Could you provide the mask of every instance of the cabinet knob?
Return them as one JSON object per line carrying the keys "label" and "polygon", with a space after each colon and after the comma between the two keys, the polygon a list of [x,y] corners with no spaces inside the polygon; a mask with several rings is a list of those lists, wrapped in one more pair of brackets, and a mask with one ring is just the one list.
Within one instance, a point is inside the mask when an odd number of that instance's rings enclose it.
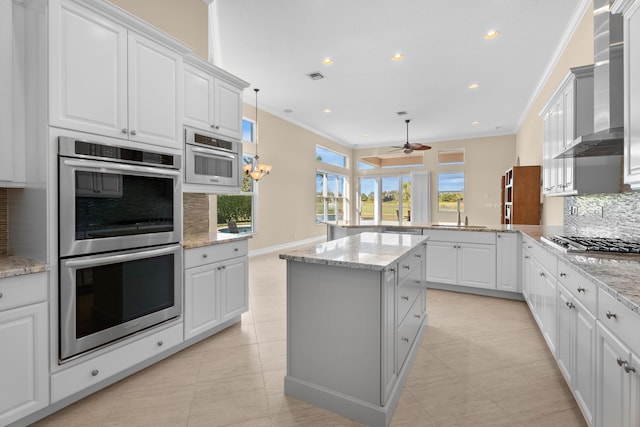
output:
{"label": "cabinet knob", "polygon": [[0,298],[4,297],[3,296],[3,294],[1,291],[0,293]]}
{"label": "cabinet knob", "polygon": [[409,299],[409,297],[407,296],[402,296],[401,299],[408,301]]}
{"label": "cabinet knob", "polygon": [[132,135],[136,135],[138,133],[134,130],[133,130],[129,133]]}
{"label": "cabinet knob", "polygon": [[402,337],[402,341],[403,341],[408,343],[409,341],[409,339],[405,337]]}
{"label": "cabinet knob", "polygon": [[164,341],[160,340],[157,342],[157,346],[159,347],[163,346],[163,342]]}
{"label": "cabinet knob", "polygon": [[571,309],[575,308],[575,305],[572,303],[568,301],[567,300],[566,305],[569,309]]}
{"label": "cabinet knob", "polygon": [[120,131],[124,134],[127,134],[128,133],[128,129],[127,128],[124,128]]}
{"label": "cabinet knob", "polygon": [[421,254],[415,254],[416,259],[417,258],[421,258]]}
{"label": "cabinet knob", "polygon": [[208,256],[208,254],[204,253],[202,254],[202,258],[207,258]]}
{"label": "cabinet knob", "polygon": [[617,315],[616,314],[609,311],[606,312],[606,316],[609,320],[610,319],[612,318],[617,319]]}
{"label": "cabinet knob", "polygon": [[530,245],[527,246],[528,249],[532,249],[532,246]]}
{"label": "cabinet knob", "polygon": [[215,129],[219,129],[219,126],[214,124],[213,125],[212,123],[211,128]]}
{"label": "cabinet knob", "polygon": [[560,277],[565,277],[568,275],[566,273],[562,272],[560,273]]}
{"label": "cabinet knob", "polygon": [[421,316],[417,314],[413,316],[416,318],[419,319],[421,318]]}
{"label": "cabinet knob", "polygon": [[630,373],[631,372],[635,373],[636,371],[635,367],[631,366],[625,366],[624,369],[626,373]]}
{"label": "cabinet knob", "polygon": [[618,357],[617,356],[616,361],[619,366],[624,366],[628,364],[628,362],[624,360],[620,357]]}
{"label": "cabinet knob", "polygon": [[529,259],[530,257],[527,255],[524,256],[525,259]]}
{"label": "cabinet knob", "polygon": [[545,273],[544,272],[540,272],[539,274],[541,277],[545,277]]}
{"label": "cabinet knob", "polygon": [[409,270],[410,268],[410,266],[408,265],[403,265],[402,267],[405,269]]}
{"label": "cabinet knob", "polygon": [[585,293],[586,291],[586,289],[581,287],[578,287],[577,290],[578,293]]}
{"label": "cabinet knob", "polygon": [[95,377],[96,376],[99,374],[99,370],[95,369],[91,372],[91,375]]}
{"label": "cabinet knob", "polygon": [[497,236],[497,238],[501,238],[502,237],[499,233]]}
{"label": "cabinet knob", "polygon": [[234,248],[234,252],[238,252],[239,250],[239,248]]}

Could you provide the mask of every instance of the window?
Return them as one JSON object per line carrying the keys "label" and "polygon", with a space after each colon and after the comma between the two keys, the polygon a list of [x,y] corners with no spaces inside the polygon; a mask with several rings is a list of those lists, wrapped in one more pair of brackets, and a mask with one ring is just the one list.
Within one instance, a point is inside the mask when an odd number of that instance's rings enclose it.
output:
{"label": "window", "polygon": [[438,165],[455,165],[464,164],[464,149],[456,149],[458,150],[438,151]]}
{"label": "window", "polygon": [[316,144],[316,160],[320,162],[344,168],[348,167],[347,166],[347,157],[344,155],[334,151],[330,150]]}
{"label": "window", "polygon": [[405,154],[397,155],[383,155],[377,156],[361,157],[358,162],[358,170],[364,170],[381,169],[398,168],[420,166],[424,165],[424,158],[422,154],[413,154],[409,155]]}
{"label": "window", "polygon": [[348,200],[345,196],[347,193],[347,181],[346,177],[341,175],[318,171],[316,174],[316,224],[328,221],[339,221],[345,219],[345,213],[347,210]]}
{"label": "window", "polygon": [[255,122],[243,118],[242,123],[242,141],[245,142],[255,142]]}
{"label": "window", "polygon": [[439,173],[438,178],[438,210],[445,212],[457,211],[458,207],[458,200],[460,210],[464,211],[464,172],[449,172],[447,173]]}
{"label": "window", "polygon": [[[243,183],[241,189],[242,194],[236,195],[217,195],[217,230],[221,232],[229,232],[227,223],[230,221],[236,222],[239,233],[250,233],[255,232],[255,209],[256,203],[255,182],[247,175],[243,173]],[[243,164],[251,164],[256,160],[252,157],[248,156],[243,156]]]}
{"label": "window", "polygon": [[360,186],[359,207],[359,214],[360,220],[364,222],[369,221],[398,221],[402,222],[411,220],[411,177],[407,175],[402,176],[368,177],[360,177],[359,182]]}

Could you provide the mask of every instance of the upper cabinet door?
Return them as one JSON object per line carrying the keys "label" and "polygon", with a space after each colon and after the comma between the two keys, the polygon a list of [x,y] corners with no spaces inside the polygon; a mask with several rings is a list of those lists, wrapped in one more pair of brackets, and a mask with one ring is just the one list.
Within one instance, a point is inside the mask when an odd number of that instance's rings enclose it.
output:
{"label": "upper cabinet door", "polygon": [[50,115],[51,125],[110,136],[123,137],[123,129],[127,128],[127,29],[92,12],[70,3],[62,3],[51,8],[52,22],[50,53],[50,87],[51,91],[50,106]]}
{"label": "upper cabinet door", "polygon": [[205,130],[214,130],[213,105],[214,107],[214,77],[211,75],[197,68],[185,64],[184,73],[184,124]]}
{"label": "upper cabinet door", "polygon": [[624,152],[624,181],[635,189],[640,189],[640,119],[639,115],[640,107],[640,82],[637,77],[640,71],[640,1],[630,2],[622,2],[624,9],[623,13],[624,25],[624,83],[625,87],[624,112],[624,127],[625,131]]}
{"label": "upper cabinet door", "polygon": [[176,148],[181,148],[182,89],[182,58],[160,45],[144,37],[130,32],[129,37],[129,73],[128,78],[129,124],[129,139]]}
{"label": "upper cabinet door", "polygon": [[242,90],[220,79],[216,79],[214,85],[215,90],[214,95],[215,106],[214,111],[214,132],[224,136],[235,138],[240,140],[242,136]]}

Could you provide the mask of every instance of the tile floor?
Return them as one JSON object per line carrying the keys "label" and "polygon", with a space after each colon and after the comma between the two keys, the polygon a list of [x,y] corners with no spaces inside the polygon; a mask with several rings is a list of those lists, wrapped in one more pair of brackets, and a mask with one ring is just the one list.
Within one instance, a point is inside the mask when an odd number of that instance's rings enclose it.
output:
{"label": "tile floor", "polygon": [[[243,316],[241,323],[80,401],[38,422],[36,426],[250,426],[254,427],[307,426],[355,426],[359,424],[304,402],[283,395],[283,381],[286,369],[285,280],[285,263],[274,254],[250,258],[250,311]],[[392,421],[393,426],[451,427],[456,426],[537,426],[586,426],[582,416],[531,316],[525,303],[442,291],[429,290],[427,295],[430,323]]]}

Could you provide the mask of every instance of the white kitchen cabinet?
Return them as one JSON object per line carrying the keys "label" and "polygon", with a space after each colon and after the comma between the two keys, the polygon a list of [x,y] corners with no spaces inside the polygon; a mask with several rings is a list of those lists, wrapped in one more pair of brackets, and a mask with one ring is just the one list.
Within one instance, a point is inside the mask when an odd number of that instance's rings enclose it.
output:
{"label": "white kitchen cabinet", "polygon": [[206,332],[227,321],[239,316],[248,309],[248,268],[247,245],[246,239],[233,242],[193,249],[185,249],[185,303],[184,316],[185,340]]}
{"label": "white kitchen cabinet", "polygon": [[484,232],[456,231],[425,230],[425,234],[429,235],[430,239],[427,244],[427,282],[491,289],[496,289],[496,238],[495,233]]}
{"label": "white kitchen cabinet", "polygon": [[533,305],[534,301],[532,298],[532,292],[535,270],[534,260],[530,250],[527,245],[529,243],[523,240],[522,261],[522,290],[524,299],[528,304],[532,312],[536,310]]}
{"label": "white kitchen cabinet", "polygon": [[602,324],[598,321],[597,332],[597,347],[596,390],[597,400],[596,419],[597,417],[596,427],[616,427],[637,426],[640,421],[638,414],[640,407],[640,378],[638,377],[640,368],[640,359]]}
{"label": "white kitchen cabinet", "polygon": [[640,0],[617,0],[612,7],[612,13],[623,13],[623,33],[624,45],[623,50],[624,86],[624,182],[634,189],[640,189],[640,117],[638,113],[640,109],[640,84],[637,79],[640,69],[640,52],[638,48],[640,44]]}
{"label": "white kitchen cabinet", "polygon": [[47,273],[41,273],[0,279],[0,341],[2,349],[0,353],[0,412],[0,425],[5,425],[24,417],[48,405],[49,397],[48,311],[46,302],[47,292]]}
{"label": "white kitchen cabinet", "polygon": [[536,263],[535,267],[536,271],[534,286],[534,294],[536,311],[534,314],[539,323],[540,328],[552,354],[556,355],[557,297],[556,299],[557,285],[556,278],[541,263]]}
{"label": "white kitchen cabinet", "polygon": [[109,16],[109,5],[102,5],[99,11],[89,9],[73,1],[52,2],[51,11],[50,46],[50,125],[174,148],[182,148],[182,58],[179,44],[165,45],[158,42],[162,37],[152,34],[153,38],[142,34],[123,24],[117,15]]}
{"label": "white kitchen cabinet", "polygon": [[573,393],[587,422],[592,426],[595,406],[595,329],[596,321],[595,316],[576,299],[569,290],[559,283],[558,288],[558,329],[556,358],[560,369]]}
{"label": "white kitchen cabinet", "polygon": [[185,58],[184,79],[184,124],[208,131],[220,136],[242,140],[242,92],[248,83],[229,75],[220,69],[190,54]]}
{"label": "white kitchen cabinet", "polygon": [[496,234],[496,252],[497,260],[496,264],[497,282],[497,289],[512,292],[521,292],[521,284],[519,279],[520,263],[520,233],[514,232],[502,232]]}

